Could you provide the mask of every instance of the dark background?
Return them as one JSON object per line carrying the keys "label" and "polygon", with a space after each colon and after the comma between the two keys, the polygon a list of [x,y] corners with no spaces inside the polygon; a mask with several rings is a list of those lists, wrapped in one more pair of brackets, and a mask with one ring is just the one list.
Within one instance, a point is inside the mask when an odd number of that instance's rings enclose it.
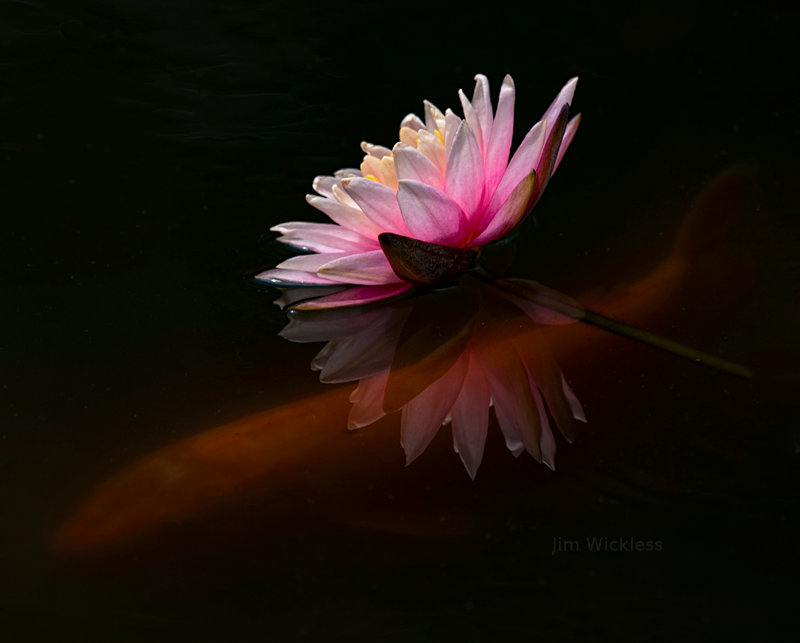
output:
{"label": "dark background", "polygon": [[[711,10],[700,3],[624,6],[572,3],[488,4],[480,10],[452,4],[429,5],[208,2],[14,2],[0,7],[0,174],[5,268],[2,409],[3,539],[0,590],[9,629],[31,640],[86,637],[233,640],[479,640],[541,635],[552,640],[793,640],[800,428],[795,415],[797,287],[797,91],[790,59],[797,27],[789,15],[747,2]],[[571,75],[581,76],[574,107],[585,116],[577,137],[540,206],[517,272],[573,293],[635,277],[667,246],[689,204],[715,176],[737,167],[753,177],[757,198],[737,224],[729,263],[717,266],[717,290],[679,303],[684,314],[657,330],[755,368],[760,378],[745,384],[636,347],[616,346],[623,356],[607,365],[604,391],[619,391],[619,403],[596,401],[598,419],[563,461],[561,478],[543,474],[529,458],[510,459],[495,434],[477,482],[471,483],[445,445],[395,480],[412,517],[418,499],[482,513],[482,530],[451,536],[337,530],[299,508],[294,540],[276,550],[268,508],[255,494],[145,546],[85,560],[52,554],[49,539],[100,481],[161,446],[277,403],[321,390],[307,365],[318,347],[292,345],[275,336],[284,322],[271,291],[251,278],[289,254],[268,231],[276,222],[318,217],[302,200],[314,176],[359,163],[361,140],[392,145],[401,116],[422,109],[422,99],[456,109],[458,87],[470,91],[475,72],[488,75],[495,95],[505,72],[517,81],[517,141]],[[597,535],[663,539],[666,551],[658,555],[549,557],[552,539]],[[436,486],[439,474],[450,480],[446,493]],[[728,303],[709,318],[718,296]],[[593,399],[588,380],[578,396]]]}

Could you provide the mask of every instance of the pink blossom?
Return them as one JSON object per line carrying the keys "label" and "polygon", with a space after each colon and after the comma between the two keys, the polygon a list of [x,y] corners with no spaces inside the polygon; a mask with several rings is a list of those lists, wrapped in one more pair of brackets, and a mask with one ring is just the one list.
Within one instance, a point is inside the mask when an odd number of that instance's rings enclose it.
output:
{"label": "pink blossom", "polygon": [[480,248],[509,234],[526,216],[538,200],[572,140],[580,120],[580,114],[568,121],[568,112],[578,78],[570,79],[509,159],[513,132],[515,89],[512,78],[506,75],[493,113],[487,77],[478,74],[472,101],[459,91],[464,119],[449,109],[443,112],[425,100],[424,120],[411,113],[402,120],[398,140],[392,149],[363,142],[364,159],[359,169],[346,169],[313,180],[314,193],[306,201],[329,217],[334,223],[288,222],[273,227],[282,242],[312,253],[289,258],[273,269],[261,273],[258,278],[278,286],[353,286],[345,290],[300,305],[309,309],[361,304],[399,295],[416,285],[440,282],[466,270],[476,261]]}

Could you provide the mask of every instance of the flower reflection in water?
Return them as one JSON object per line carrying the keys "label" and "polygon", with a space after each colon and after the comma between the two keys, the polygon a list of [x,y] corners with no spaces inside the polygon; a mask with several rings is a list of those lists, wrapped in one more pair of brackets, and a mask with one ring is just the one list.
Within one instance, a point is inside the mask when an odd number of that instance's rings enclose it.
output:
{"label": "flower reflection in water", "polygon": [[564,378],[547,346],[545,327],[575,321],[533,301],[509,294],[508,290],[553,293],[532,282],[521,280],[499,280],[494,286],[465,275],[457,286],[408,299],[360,308],[290,312],[291,320],[281,334],[292,342],[328,342],[311,364],[325,383],[359,382],[351,397],[353,405],[347,422],[350,429],[366,427],[389,413],[401,411],[401,441],[408,464],[419,457],[444,423],[452,425],[454,448],[473,479],[482,460],[491,406],[510,452],[517,456],[524,451],[553,469],[555,465],[556,442],[553,429],[557,427],[569,440],[573,437],[574,420],[586,421],[581,405]]}

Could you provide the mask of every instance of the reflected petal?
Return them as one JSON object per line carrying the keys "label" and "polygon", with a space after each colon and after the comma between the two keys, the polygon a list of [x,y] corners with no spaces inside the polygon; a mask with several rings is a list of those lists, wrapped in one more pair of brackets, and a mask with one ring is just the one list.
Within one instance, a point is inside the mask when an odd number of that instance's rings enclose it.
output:
{"label": "reflected petal", "polygon": [[463,353],[444,376],[434,382],[420,394],[403,407],[401,423],[401,442],[406,455],[406,464],[413,462],[427,447],[447,417],[460,391],[466,373],[467,359]]}
{"label": "reflected petal", "polygon": [[468,367],[461,391],[452,409],[452,426],[454,446],[471,478],[474,479],[483,457],[486,438],[488,430],[490,402],[491,397],[488,383],[474,354],[470,350]]}
{"label": "reflected petal", "polygon": [[353,405],[348,416],[348,429],[358,429],[374,423],[386,415],[383,406],[384,393],[388,380],[390,372],[388,368],[384,372],[361,380],[349,398]]}
{"label": "reflected petal", "polygon": [[540,420],[534,397],[531,391],[525,367],[515,351],[510,351],[501,346],[494,346],[481,342],[477,347],[480,363],[489,385],[496,415],[509,447],[515,454],[521,444],[537,461],[541,461],[541,450],[540,446],[541,432]]}

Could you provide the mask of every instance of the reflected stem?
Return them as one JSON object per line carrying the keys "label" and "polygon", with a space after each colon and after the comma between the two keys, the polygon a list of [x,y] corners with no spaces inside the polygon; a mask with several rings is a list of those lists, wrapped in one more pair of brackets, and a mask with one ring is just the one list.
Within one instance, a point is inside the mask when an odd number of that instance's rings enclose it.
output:
{"label": "reflected stem", "polygon": [[502,282],[499,277],[478,263],[471,273],[480,280],[508,293],[531,301],[576,320],[660,349],[675,355],[704,365],[718,371],[747,379],[753,378],[753,372],[748,368],[693,348],[653,333],[624,323],[592,311],[569,301],[566,297],[562,299],[548,292],[524,287],[517,283]]}

